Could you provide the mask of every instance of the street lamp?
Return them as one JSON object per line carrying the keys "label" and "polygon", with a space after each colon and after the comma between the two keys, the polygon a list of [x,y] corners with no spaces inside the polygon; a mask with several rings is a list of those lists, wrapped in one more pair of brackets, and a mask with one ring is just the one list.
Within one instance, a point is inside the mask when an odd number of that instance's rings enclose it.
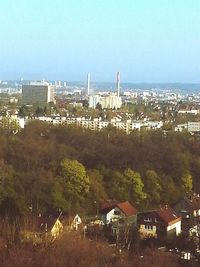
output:
{"label": "street lamp", "polygon": [[94,204],[96,204],[96,217],[98,217],[99,213],[99,208],[98,203],[95,199]]}

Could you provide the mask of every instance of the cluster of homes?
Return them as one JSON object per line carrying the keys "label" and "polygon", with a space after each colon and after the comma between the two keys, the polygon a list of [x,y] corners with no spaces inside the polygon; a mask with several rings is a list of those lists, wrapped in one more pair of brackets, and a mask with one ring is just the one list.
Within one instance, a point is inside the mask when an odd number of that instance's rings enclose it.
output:
{"label": "cluster of homes", "polygon": [[40,214],[37,216],[28,216],[25,220],[22,229],[21,234],[21,238],[22,242],[30,242],[34,244],[38,244],[46,242],[48,243],[53,241],[62,235],[62,234],[64,230],[69,231],[77,230],[80,224],[81,226],[82,222],[82,221],[78,214],[77,213],[74,217],[72,216],[67,216],[62,214],[62,212],[58,215],[43,216]]}
{"label": "cluster of homes", "polygon": [[127,201],[122,203],[117,203],[107,202],[107,206],[102,207],[100,211],[100,215],[104,223],[114,225],[113,231],[116,231],[116,223],[113,222],[119,221],[121,218],[126,219],[132,222],[132,226],[137,227],[140,238],[144,239],[152,237],[160,239],[160,240],[180,235],[182,233],[188,234],[188,236],[195,235],[198,237],[200,236],[200,196],[195,194],[189,197],[184,197],[180,199],[175,203],[171,206],[167,205],[161,206],[157,209],[138,212],[134,206]]}
{"label": "cluster of homes", "polygon": [[141,239],[145,239],[153,237],[162,240],[177,236],[182,233],[185,233],[189,235],[194,235],[200,238],[200,195],[193,195],[190,197],[186,197],[182,198],[171,206],[167,205],[161,206],[157,209],[138,212],[136,208],[128,201],[122,202],[107,200],[101,204],[98,217],[86,223],[86,221],[82,220],[78,214],[74,217],[63,216],[61,213],[58,217],[49,216],[51,217],[45,218],[39,216],[34,224],[35,228],[28,226],[25,233],[26,240],[31,240],[35,242],[47,240],[54,240],[60,236],[64,229],[69,231],[81,229],[82,233],[86,234],[90,226],[99,226],[103,229],[109,229],[114,236],[123,228],[128,226],[132,228],[136,229]]}

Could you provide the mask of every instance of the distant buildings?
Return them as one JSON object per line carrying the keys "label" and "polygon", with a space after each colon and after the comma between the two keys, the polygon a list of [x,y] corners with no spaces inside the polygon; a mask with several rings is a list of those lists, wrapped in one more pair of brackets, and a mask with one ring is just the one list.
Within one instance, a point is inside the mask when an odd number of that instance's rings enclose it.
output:
{"label": "distant buildings", "polygon": [[40,106],[43,105],[45,105],[50,102],[54,102],[55,101],[54,88],[55,87],[51,86],[47,83],[42,83],[40,84],[36,83],[38,84],[23,85],[22,88],[22,102],[24,105],[29,104],[29,105],[36,104]]}
{"label": "distant buildings", "polygon": [[122,104],[122,99],[120,96],[120,74],[121,73],[117,72],[117,76],[116,85],[117,93],[100,94],[90,95],[90,74],[88,74],[87,79],[87,94],[89,97],[89,108],[93,108],[93,109],[97,108],[98,104],[102,109],[117,109],[121,108]]}
{"label": "distant buildings", "polygon": [[173,129],[177,132],[188,131],[186,132],[195,133],[200,132],[200,122],[188,122],[186,123],[177,125],[177,126]]}
{"label": "distant buildings", "polygon": [[122,105],[122,101],[121,97],[116,95],[117,94],[111,93],[107,95],[90,95],[89,98],[89,108],[96,108],[98,103],[100,105],[102,109],[117,109],[121,107]]}
{"label": "distant buildings", "polygon": [[178,111],[178,114],[190,114],[195,115],[199,114],[199,110],[197,109],[188,109],[190,110],[186,109],[182,109]]}
{"label": "distant buildings", "polygon": [[124,132],[128,134],[134,130],[138,130],[139,132],[142,127],[143,127],[148,130],[159,129],[163,126],[163,122],[161,121],[144,121],[146,122],[140,121],[134,121],[130,120],[122,121],[120,119],[114,118],[108,121],[109,120],[103,120],[100,118],[94,118],[94,119],[82,117],[62,117],[59,116],[55,117],[39,117],[36,119],[51,123],[54,125],[73,125],[77,127],[81,127],[86,128],[92,130],[96,130],[98,131],[109,126],[109,125],[116,128],[117,129],[123,130]]}
{"label": "distant buildings", "polygon": [[98,103],[99,105],[101,101],[100,100],[101,96],[99,95],[90,95],[89,98],[89,108],[96,108]]}
{"label": "distant buildings", "polygon": [[121,97],[117,95],[117,96],[114,94],[110,94],[101,98],[101,103],[100,103],[103,109],[116,109],[121,108],[122,102]]}

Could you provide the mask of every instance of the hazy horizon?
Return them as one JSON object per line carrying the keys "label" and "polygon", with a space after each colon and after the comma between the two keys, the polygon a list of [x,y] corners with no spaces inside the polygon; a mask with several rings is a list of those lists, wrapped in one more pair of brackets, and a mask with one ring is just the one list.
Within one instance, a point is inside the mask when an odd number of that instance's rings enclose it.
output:
{"label": "hazy horizon", "polygon": [[108,1],[104,0],[81,0],[77,1],[61,0],[56,1],[22,0],[7,0],[0,3],[1,12],[0,23],[4,26],[0,28],[1,39],[0,48],[0,59],[1,63],[0,72],[0,79],[17,79],[21,77],[31,80],[38,79],[84,81],[88,72],[90,72],[92,80],[98,82],[102,81],[115,82],[115,75],[116,71],[122,72],[122,82],[143,83],[195,83],[200,82],[199,76],[200,72],[200,27],[200,1],[178,0],[171,1],[163,0],[112,0]]}

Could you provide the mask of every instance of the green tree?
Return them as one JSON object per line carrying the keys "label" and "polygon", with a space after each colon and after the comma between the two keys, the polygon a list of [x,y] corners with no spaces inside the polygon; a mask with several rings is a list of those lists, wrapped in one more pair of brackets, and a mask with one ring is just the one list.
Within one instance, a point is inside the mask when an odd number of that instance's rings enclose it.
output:
{"label": "green tree", "polygon": [[161,197],[160,195],[162,190],[161,183],[160,179],[157,173],[153,170],[147,170],[146,173],[144,181],[145,187],[144,186],[146,194],[147,192],[148,198],[148,203],[152,205],[155,205],[160,203],[160,199]]}
{"label": "green tree", "polygon": [[20,117],[24,117],[29,116],[29,110],[27,106],[25,105],[21,106],[19,109],[19,113],[18,113]]}
{"label": "green tree", "polygon": [[124,175],[126,179],[127,184],[127,188],[129,191],[130,200],[134,203],[139,204],[145,199],[146,199],[147,195],[146,194],[143,190],[144,186],[144,184],[141,178],[140,173],[136,172],[129,168],[125,170]]}
{"label": "green tree", "polygon": [[183,193],[188,194],[190,194],[192,192],[193,184],[193,180],[191,174],[188,172],[184,174],[181,178],[181,186]]}
{"label": "green tree", "polygon": [[163,173],[161,177],[162,187],[163,189],[161,195],[161,202],[162,204],[171,203],[175,202],[181,195],[180,189],[174,181],[172,177],[164,174]]}
{"label": "green tree", "polygon": [[65,198],[64,195],[64,189],[59,181],[56,180],[51,187],[51,195],[52,207],[54,210],[58,210],[67,211],[69,208],[69,204]]}
{"label": "green tree", "polygon": [[87,173],[89,177],[90,183],[90,190],[86,200],[86,204],[85,206],[87,207],[86,212],[88,212],[94,214],[98,214],[99,210],[99,207],[100,203],[108,198],[105,190],[103,181],[103,177],[98,170],[94,169],[93,170],[89,170]]}
{"label": "green tree", "polygon": [[88,171],[88,175],[90,183],[90,191],[93,197],[93,199],[99,202],[100,201],[107,199],[107,194],[106,194],[103,182],[103,176],[100,174],[98,170],[94,169],[95,170],[90,170]]}
{"label": "green tree", "polygon": [[12,244],[14,242],[19,242],[20,225],[20,221],[22,217],[23,213],[23,209],[24,203],[21,202],[22,198],[18,195],[15,189],[15,184],[16,182],[14,178],[14,174],[12,169],[10,166],[6,165],[4,161],[2,159],[0,162],[0,215],[1,221],[0,219],[1,228],[0,233],[6,240],[8,245]]}
{"label": "green tree", "polygon": [[7,198],[14,198],[16,197],[16,193],[14,187],[14,181],[13,172],[12,168],[11,168],[5,164],[4,160],[0,160],[0,204]]}
{"label": "green tree", "polygon": [[37,107],[35,111],[35,116],[40,117],[38,116],[43,116],[44,114],[44,108],[42,107]]}
{"label": "green tree", "polygon": [[96,105],[96,109],[100,110],[98,111],[102,110],[102,105],[98,102]]}
{"label": "green tree", "polygon": [[129,199],[129,194],[127,188],[127,180],[126,178],[121,172],[117,171],[110,171],[109,174],[108,181],[106,185],[106,188],[109,195],[112,199],[115,199],[120,201],[124,201]]}
{"label": "green tree", "polygon": [[73,206],[77,208],[79,206],[80,202],[89,191],[90,185],[89,177],[87,176],[86,171],[84,166],[76,160],[73,160],[65,159],[61,162],[60,167],[60,176],[62,179],[62,181],[64,189],[64,195],[69,204],[69,211],[71,208],[73,202]]}

